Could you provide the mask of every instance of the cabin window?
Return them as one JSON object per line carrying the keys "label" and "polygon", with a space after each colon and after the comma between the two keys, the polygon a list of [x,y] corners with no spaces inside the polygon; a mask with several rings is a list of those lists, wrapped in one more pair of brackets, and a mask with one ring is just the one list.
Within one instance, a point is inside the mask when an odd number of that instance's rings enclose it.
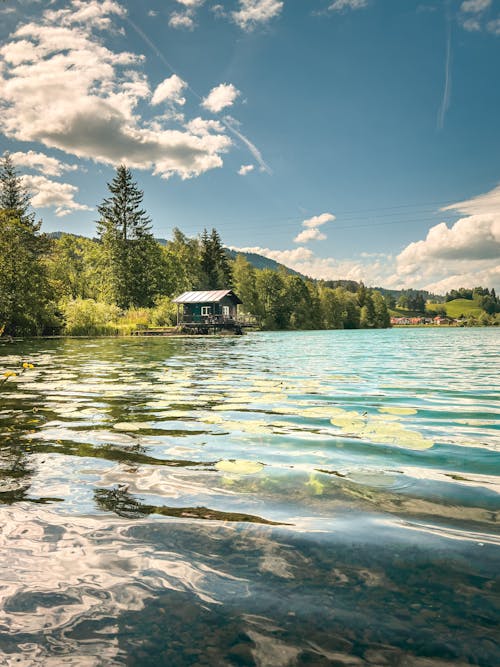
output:
{"label": "cabin window", "polygon": [[211,306],[202,306],[201,309],[201,316],[207,316],[211,314]]}
{"label": "cabin window", "polygon": [[230,315],[230,310],[229,306],[223,306],[222,309],[222,313],[224,317],[229,317]]}

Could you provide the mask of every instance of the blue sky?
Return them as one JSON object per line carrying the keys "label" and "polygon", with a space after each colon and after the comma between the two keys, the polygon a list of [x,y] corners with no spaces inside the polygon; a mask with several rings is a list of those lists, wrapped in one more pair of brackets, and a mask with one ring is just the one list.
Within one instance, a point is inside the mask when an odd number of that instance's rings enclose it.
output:
{"label": "blue sky", "polygon": [[31,191],[46,231],[63,230],[92,236],[97,204],[103,199],[117,163],[128,163],[145,194],[145,206],[153,219],[155,235],[168,238],[175,225],[191,236],[215,225],[229,247],[253,249],[317,278],[354,278],[372,285],[425,287],[439,291],[478,284],[500,287],[500,86],[500,0],[174,0],[84,0],[60,1],[8,0],[0,10],[0,148],[11,152]]}

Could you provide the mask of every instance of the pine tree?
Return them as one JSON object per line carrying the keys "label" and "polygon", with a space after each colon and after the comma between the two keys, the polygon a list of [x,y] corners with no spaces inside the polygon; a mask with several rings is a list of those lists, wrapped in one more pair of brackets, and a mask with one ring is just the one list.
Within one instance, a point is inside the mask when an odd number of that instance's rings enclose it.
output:
{"label": "pine tree", "polygon": [[229,261],[220,236],[214,227],[209,235],[205,228],[200,238],[201,250],[201,266],[205,277],[206,289],[221,289],[229,287],[232,283],[232,275]]}
{"label": "pine tree", "polygon": [[41,222],[35,220],[35,213],[30,210],[30,198],[22,183],[9,155],[5,154],[0,164],[0,329],[9,334],[18,335],[41,333],[50,320],[49,305],[51,294],[47,277],[46,257],[51,243],[46,236],[39,233]]}
{"label": "pine tree", "polygon": [[38,232],[41,223],[35,223],[35,217],[34,213],[30,211],[31,202],[29,194],[23,185],[21,177],[18,175],[9,153],[5,152],[0,164],[0,208],[9,214],[33,225]]}
{"label": "pine tree", "polygon": [[120,165],[113,180],[108,186],[111,196],[105,199],[98,207],[100,218],[97,224],[98,235],[109,263],[109,292],[113,301],[123,308],[134,306],[151,306],[158,289],[162,260],[162,253],[151,232],[151,221],[142,207],[143,193],[133,180],[130,170],[125,165]]}

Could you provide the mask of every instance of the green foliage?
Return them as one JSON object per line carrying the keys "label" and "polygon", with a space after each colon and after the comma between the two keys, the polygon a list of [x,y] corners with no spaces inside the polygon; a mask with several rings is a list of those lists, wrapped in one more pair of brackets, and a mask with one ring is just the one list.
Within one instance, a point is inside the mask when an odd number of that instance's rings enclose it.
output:
{"label": "green foliage", "polygon": [[177,307],[169,297],[164,296],[162,297],[158,297],[155,302],[155,307],[150,310],[149,317],[149,324],[155,327],[176,325],[177,321]]}
{"label": "green foliage", "polygon": [[65,328],[64,332],[69,335],[86,335],[90,336],[99,335],[113,335],[119,333],[119,328],[112,323],[120,317],[121,311],[117,306],[101,302],[97,302],[93,299],[88,299],[76,298],[68,301],[62,304],[61,308],[65,323]]}
{"label": "green foliage", "polygon": [[97,224],[98,235],[101,242],[105,261],[108,267],[107,277],[109,298],[123,308],[134,306],[151,306],[161,288],[164,256],[158,244],[153,238],[150,219],[141,207],[143,195],[133,180],[129,169],[122,164],[117,170],[115,177],[108,187],[112,196],[105,199],[98,207],[100,218]]}
{"label": "green foliage", "polygon": [[[4,155],[0,163],[0,209],[12,216],[20,219],[21,221],[34,227],[36,226],[34,213],[29,210],[31,204],[29,195],[22,183],[21,177],[17,173],[9,153],[7,151]],[[36,230],[39,231],[39,224]]]}
{"label": "green foliage", "polygon": [[[397,301],[397,307],[407,310],[413,311],[418,316],[424,314],[426,309],[426,301],[425,292],[412,290],[404,290],[399,297]],[[394,308],[394,305],[391,305],[390,308]]]}
{"label": "green foliage", "polygon": [[201,266],[203,277],[203,289],[211,290],[224,289],[232,284],[232,274],[228,259],[220,237],[217,231],[212,229],[210,236],[205,228],[200,238],[200,250]]}
{"label": "green foliage", "polygon": [[177,295],[185,291],[201,289],[203,282],[203,274],[201,264],[201,252],[199,240],[195,238],[189,238],[176,227],[173,230],[173,237],[162,250],[164,256],[165,272],[165,293],[172,295]]}
{"label": "green foliage", "polygon": [[434,314],[444,311],[447,317],[454,318],[460,318],[461,316],[468,317],[479,317],[484,312],[478,302],[464,298],[460,298],[441,304],[431,303],[427,304],[427,309]]}
{"label": "green foliage", "polygon": [[55,316],[45,260],[45,256],[50,246],[50,240],[40,233],[41,222],[35,222],[35,215],[29,211],[30,203],[29,197],[24,188],[7,153],[0,164],[0,328],[4,333],[14,335],[32,335],[57,326],[57,320]]}

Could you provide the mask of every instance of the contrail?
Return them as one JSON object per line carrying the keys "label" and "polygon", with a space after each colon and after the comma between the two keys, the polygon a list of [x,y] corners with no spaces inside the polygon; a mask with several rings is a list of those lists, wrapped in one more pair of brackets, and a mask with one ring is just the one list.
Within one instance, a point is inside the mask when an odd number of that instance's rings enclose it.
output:
{"label": "contrail", "polygon": [[245,144],[255,159],[259,164],[261,170],[271,175],[272,171],[271,169],[264,160],[260,151],[256,146],[235,127],[237,122],[233,118],[226,116],[222,121],[229,130],[231,132]]}
{"label": "contrail", "polygon": [[[235,127],[238,121],[228,116],[221,119],[222,124],[245,145],[258,163],[262,172],[267,172],[270,176],[273,172],[264,160],[260,151],[252,142]],[[124,16],[125,20],[152,50],[173,74],[180,76],[176,70],[169,62],[155,44],[139,26],[137,26],[128,16]],[[186,82],[187,88],[200,103],[203,98]]]}
{"label": "contrail", "polygon": [[443,129],[446,113],[449,109],[451,97],[451,84],[452,86],[451,71],[452,54],[451,43],[451,26],[450,5],[448,0],[446,4],[446,47],[445,70],[445,82],[441,104],[438,115],[438,129]]}

